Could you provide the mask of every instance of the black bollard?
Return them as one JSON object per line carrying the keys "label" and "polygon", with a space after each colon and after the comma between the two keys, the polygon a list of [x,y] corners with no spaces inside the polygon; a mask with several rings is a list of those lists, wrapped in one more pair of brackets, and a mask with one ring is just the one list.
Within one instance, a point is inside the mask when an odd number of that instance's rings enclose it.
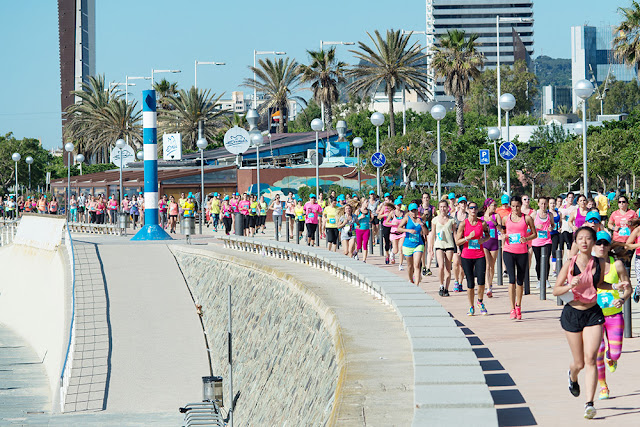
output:
{"label": "black bollard", "polygon": [[320,224],[318,224],[317,228],[316,226],[315,241],[315,246],[319,247],[320,245]]}
{"label": "black bollard", "polygon": [[274,223],[273,221],[274,225],[275,240],[278,241],[279,241],[279,227],[275,220]]}
{"label": "black bollard", "polygon": [[370,230],[369,237],[369,253],[372,254],[373,254],[374,246],[373,239],[373,235],[372,231],[374,230]]}
{"label": "black bollard", "polygon": [[286,242],[289,243],[290,241],[290,228],[289,217],[288,219],[285,215],[286,223]]}
{"label": "black bollard", "polygon": [[524,295],[529,295],[530,293],[530,273],[529,256],[527,252],[527,257],[526,264],[524,282]]}
{"label": "black bollard", "polygon": [[541,261],[540,270],[540,278],[539,282],[540,292],[540,300],[546,300],[546,291],[547,261],[548,257],[547,250],[547,246],[541,246],[541,254],[540,263]]}
{"label": "black bollard", "polygon": [[383,238],[382,225],[380,225],[379,230],[379,240],[380,252],[380,256],[384,256],[384,242]]}
{"label": "black bollard", "polygon": [[[562,268],[563,258],[563,254],[561,249],[558,249],[556,255],[556,271],[558,276],[560,272]],[[557,306],[561,306],[564,304],[560,297],[558,295],[557,300]]]}
{"label": "black bollard", "polygon": [[497,265],[496,270],[497,268],[497,285],[499,286],[503,286],[503,257],[502,244],[502,240],[499,240],[499,246],[498,255],[496,261]]}
{"label": "black bollard", "polygon": [[234,214],[234,227],[235,235],[238,236],[244,236],[243,217],[243,215],[237,212],[235,213]]}
{"label": "black bollard", "polygon": [[300,242],[300,221],[296,220],[295,222],[296,226],[296,243],[299,244]]}
{"label": "black bollard", "polygon": [[[623,309],[624,333],[624,338],[632,338],[632,315],[631,302],[631,298],[629,298],[624,302]],[[628,266],[625,265],[629,278],[631,277],[630,270],[630,265]],[[614,268],[613,264],[610,268]],[[636,259],[636,262],[640,261]]]}

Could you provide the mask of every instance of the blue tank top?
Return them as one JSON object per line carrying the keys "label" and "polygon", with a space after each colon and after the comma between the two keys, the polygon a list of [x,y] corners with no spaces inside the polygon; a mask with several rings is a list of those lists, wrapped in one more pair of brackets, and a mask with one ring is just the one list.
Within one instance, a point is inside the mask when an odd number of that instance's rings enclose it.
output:
{"label": "blue tank top", "polygon": [[424,244],[421,232],[422,232],[422,225],[413,221],[409,216],[405,228],[414,230],[417,232],[414,234],[406,232],[404,241],[403,246],[409,248],[415,248],[419,246]]}
{"label": "blue tank top", "polygon": [[551,235],[555,235],[559,234],[559,230],[560,216],[557,209],[555,209],[554,212],[554,226],[550,233]]}
{"label": "blue tank top", "polygon": [[370,229],[370,223],[371,221],[370,212],[365,213],[367,214],[360,213],[358,216],[357,221],[357,229],[362,230],[366,230]]}

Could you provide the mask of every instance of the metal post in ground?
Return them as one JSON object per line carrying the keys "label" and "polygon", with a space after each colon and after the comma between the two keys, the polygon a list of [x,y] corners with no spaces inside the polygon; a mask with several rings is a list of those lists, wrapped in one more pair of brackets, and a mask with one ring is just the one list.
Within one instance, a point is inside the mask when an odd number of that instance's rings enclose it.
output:
{"label": "metal post in ground", "polygon": [[296,218],[295,222],[296,226],[296,237],[295,235],[296,243],[299,244],[300,242],[300,220],[299,222]]}
{"label": "metal post in ground", "polygon": [[379,237],[380,256],[384,256],[384,244],[383,240],[382,223],[381,226],[379,228],[379,234],[378,239]]}
{"label": "metal post in ground", "polygon": [[[278,241],[279,241],[279,227],[276,221],[273,221],[274,226],[274,230],[275,240]],[[273,216],[272,217],[273,219]]]}
{"label": "metal post in ground", "polygon": [[524,295],[529,295],[530,293],[530,272],[529,257],[527,252],[527,258],[525,271],[524,284]]}
{"label": "metal post in ground", "polygon": [[547,260],[548,256],[547,251],[547,247],[542,245],[541,250],[541,255],[540,262],[541,262],[540,269],[540,278],[539,282],[540,296],[540,300],[546,300],[546,287],[547,265]]}
{"label": "metal post in ground", "polygon": [[[624,333],[624,338],[632,338],[632,317],[631,302],[631,298],[629,298],[624,302],[623,309]],[[630,270],[630,265],[628,266],[625,265],[629,278],[631,277]]]}
{"label": "metal post in ground", "polygon": [[315,239],[315,246],[318,247],[320,246],[320,224],[319,222],[317,228],[316,226]]}
{"label": "metal post in ground", "polygon": [[498,255],[496,260],[497,266],[496,268],[498,273],[497,274],[497,285],[499,286],[503,286],[503,257],[502,244],[502,240],[498,240],[499,244],[499,246]]}
{"label": "metal post in ground", "polygon": [[285,214],[286,224],[286,242],[289,243],[290,241],[290,226],[289,219]]}
{"label": "metal post in ground", "polygon": [[[562,249],[558,249],[556,253],[556,270],[558,275],[559,275],[561,268],[562,270],[563,256]],[[557,306],[562,306],[563,302],[559,296],[557,298]]]}
{"label": "metal post in ground", "polygon": [[369,240],[368,245],[369,243],[369,253],[373,255],[373,250],[374,246],[373,239],[373,235],[372,231],[371,233],[372,229],[369,234]]}

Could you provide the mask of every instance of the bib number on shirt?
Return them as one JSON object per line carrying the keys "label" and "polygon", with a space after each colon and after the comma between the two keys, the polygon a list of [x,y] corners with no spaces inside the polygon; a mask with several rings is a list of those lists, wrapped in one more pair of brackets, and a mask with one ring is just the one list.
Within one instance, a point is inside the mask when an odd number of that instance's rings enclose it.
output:
{"label": "bib number on shirt", "polygon": [[619,235],[622,236],[629,236],[630,234],[630,228],[628,227],[621,227],[619,230]]}
{"label": "bib number on shirt", "polygon": [[516,244],[521,243],[521,237],[520,233],[513,233],[508,235],[508,239],[509,244]]}
{"label": "bib number on shirt", "polygon": [[330,218],[329,221],[330,224],[334,224],[336,223],[336,219],[334,218]]}
{"label": "bib number on shirt", "polygon": [[307,215],[309,219],[313,219],[315,216],[315,214],[311,212],[307,214]]}
{"label": "bib number on shirt", "polygon": [[304,219],[304,215],[300,215],[296,218],[298,218],[298,221],[303,221]]}
{"label": "bib number on shirt", "polygon": [[471,249],[479,250],[480,248],[480,244],[478,239],[473,239],[468,242],[468,248]]}
{"label": "bib number on shirt", "polygon": [[489,235],[490,233],[490,238],[496,238],[496,230],[494,229],[490,229],[489,232],[490,232]]}
{"label": "bib number on shirt", "polygon": [[414,233],[410,234],[408,240],[411,242],[419,242],[420,240],[420,235],[418,233],[412,234]]}
{"label": "bib number on shirt", "polygon": [[607,292],[601,292],[603,293],[598,293],[597,298],[598,305],[602,308],[606,308],[613,307],[614,298],[613,295]]}
{"label": "bib number on shirt", "polygon": [[548,237],[548,231],[544,230],[538,230],[538,238],[541,239],[547,239]]}

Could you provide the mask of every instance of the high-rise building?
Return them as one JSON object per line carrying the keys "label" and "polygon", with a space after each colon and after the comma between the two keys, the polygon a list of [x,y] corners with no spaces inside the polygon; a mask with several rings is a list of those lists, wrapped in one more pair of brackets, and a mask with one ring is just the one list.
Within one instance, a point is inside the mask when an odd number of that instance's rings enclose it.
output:
{"label": "high-rise building", "polygon": [[[615,77],[616,80],[628,82],[637,78],[637,67],[632,67],[625,65],[615,58],[613,47],[614,32],[615,27],[608,25],[599,27],[589,26],[571,26],[571,45],[572,87],[581,79],[588,79],[599,86],[608,78]],[[577,110],[581,102],[574,93],[572,98],[573,112]]]}
{"label": "high-rise building", "polygon": [[[468,35],[474,33],[479,34],[476,43],[479,51],[486,56],[485,68],[495,68],[497,63],[497,17],[501,18],[499,25],[500,65],[512,65],[516,59],[520,58],[524,59],[533,54],[533,0],[426,0],[427,13],[426,20],[427,33],[434,34],[427,37],[427,47],[430,51],[433,45],[437,45],[439,37],[446,35],[448,30],[464,30]],[[444,99],[444,92],[441,85],[437,85],[435,92],[438,100]]]}
{"label": "high-rise building", "polygon": [[61,96],[61,108],[63,112],[71,105],[78,101],[69,93],[74,90],[80,90],[83,81],[87,81],[89,76],[95,75],[95,0],[58,0],[59,40]]}

